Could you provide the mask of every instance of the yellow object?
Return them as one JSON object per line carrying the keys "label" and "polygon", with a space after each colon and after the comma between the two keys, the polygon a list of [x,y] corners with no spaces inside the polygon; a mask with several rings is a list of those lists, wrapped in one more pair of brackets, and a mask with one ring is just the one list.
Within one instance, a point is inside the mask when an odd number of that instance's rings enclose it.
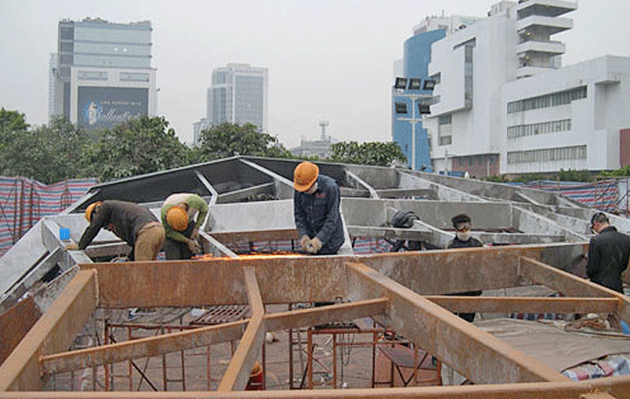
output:
{"label": "yellow object", "polygon": [[87,220],[89,224],[91,221],[92,214],[96,206],[102,204],[102,202],[98,201],[91,204],[86,208],[85,215],[86,220]]}
{"label": "yellow object", "polygon": [[188,216],[185,210],[178,206],[174,206],[167,210],[166,219],[169,226],[175,230],[180,232],[185,230],[188,226]]}
{"label": "yellow object", "polygon": [[301,162],[294,170],[294,186],[295,190],[302,192],[308,191],[316,181],[319,174],[319,170],[318,166],[313,163],[309,162]]}

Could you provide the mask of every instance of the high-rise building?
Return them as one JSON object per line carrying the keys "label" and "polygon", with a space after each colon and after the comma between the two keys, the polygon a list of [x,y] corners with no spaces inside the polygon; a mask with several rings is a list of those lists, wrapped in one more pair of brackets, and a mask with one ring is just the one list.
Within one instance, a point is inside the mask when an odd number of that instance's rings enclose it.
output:
{"label": "high-rise building", "polygon": [[230,63],[225,67],[215,68],[212,73],[212,83],[207,92],[207,119],[211,125],[216,126],[226,122],[240,125],[250,123],[257,126],[262,133],[267,131],[268,68],[253,67],[248,64],[240,64]]}
{"label": "high-rise building", "polygon": [[629,154],[622,151],[630,133],[630,114],[622,109],[630,100],[630,56],[606,56],[563,67],[560,60],[565,51],[565,44],[554,39],[554,35],[572,29],[573,21],[564,15],[576,10],[579,4],[571,1],[519,0],[518,2],[502,1],[492,6],[487,16],[431,44],[431,57],[427,75],[436,82],[430,114],[421,121],[431,141],[431,159],[433,170],[464,173],[477,177],[502,174],[556,173],[562,170],[597,170],[617,169],[630,163]]}
{"label": "high-rise building", "polygon": [[50,62],[49,116],[64,115],[72,122],[91,128],[110,128],[133,117],[151,116],[155,115],[156,101],[156,71],[151,66],[151,39],[152,29],[149,20],[126,24],[112,23],[98,18],[94,19],[87,18],[82,21],[60,20],[58,27],[58,42],[57,53],[52,54]]}

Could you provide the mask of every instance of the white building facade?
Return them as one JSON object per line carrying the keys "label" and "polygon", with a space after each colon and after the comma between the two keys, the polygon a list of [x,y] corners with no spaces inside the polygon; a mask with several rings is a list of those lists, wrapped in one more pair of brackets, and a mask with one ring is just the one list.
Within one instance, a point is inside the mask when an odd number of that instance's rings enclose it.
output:
{"label": "white building facade", "polygon": [[629,162],[619,151],[625,130],[630,126],[630,113],[622,111],[630,102],[630,57],[607,56],[562,68],[560,56],[566,51],[563,43],[551,39],[553,35],[571,28],[572,20],[563,16],[577,8],[577,3],[557,0],[522,0],[517,3],[504,1],[493,6],[487,16],[433,44],[429,75],[437,81],[434,91],[435,100],[429,117],[424,120],[423,126],[428,129],[431,142],[431,159],[435,171],[468,171],[471,176],[556,172],[560,170],[596,170],[620,168]]}
{"label": "white building facade", "polygon": [[257,126],[260,131],[266,132],[268,124],[268,68],[254,67],[248,64],[240,64],[230,63],[225,67],[217,68],[212,71],[212,83],[207,92],[207,119],[212,126],[217,126],[223,123],[243,124],[250,123]]}
{"label": "white building facade", "polygon": [[152,29],[149,21],[126,24],[111,23],[105,20],[88,18],[82,21],[63,20],[59,22],[58,53],[52,54],[50,64],[49,115],[64,115],[73,123],[77,123],[88,128],[110,128],[131,118],[155,115],[157,103],[156,72],[151,66],[151,37]]}

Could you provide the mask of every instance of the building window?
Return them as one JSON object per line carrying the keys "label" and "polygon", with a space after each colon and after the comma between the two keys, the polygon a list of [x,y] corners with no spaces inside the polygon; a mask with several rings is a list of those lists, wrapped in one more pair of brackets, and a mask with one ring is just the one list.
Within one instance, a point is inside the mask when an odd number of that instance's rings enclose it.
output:
{"label": "building window", "polygon": [[452,144],[452,138],[451,134],[452,130],[452,117],[449,113],[448,115],[443,115],[438,117],[438,146],[448,145]]}
{"label": "building window", "polygon": [[560,92],[553,93],[541,96],[510,102],[507,105],[507,112],[508,114],[562,105],[568,104],[575,100],[582,99],[587,97],[587,86],[582,86],[576,88]]}
{"label": "building window", "polygon": [[135,73],[121,72],[119,75],[119,79],[122,83],[122,81],[131,82],[149,82],[150,78],[149,74],[147,73]]}
{"label": "building window", "polygon": [[507,129],[507,139],[513,139],[526,136],[551,133],[562,132],[571,130],[571,120],[568,119],[554,121],[544,122],[533,124],[509,126]]}
{"label": "building window", "polygon": [[81,80],[102,81],[106,81],[108,80],[108,76],[107,72],[93,71],[78,71],[78,79]]}
{"label": "building window", "polygon": [[507,157],[507,164],[536,163],[553,161],[576,160],[586,160],[586,145],[582,145],[580,146],[563,147],[555,148],[550,148],[535,150],[508,152]]}

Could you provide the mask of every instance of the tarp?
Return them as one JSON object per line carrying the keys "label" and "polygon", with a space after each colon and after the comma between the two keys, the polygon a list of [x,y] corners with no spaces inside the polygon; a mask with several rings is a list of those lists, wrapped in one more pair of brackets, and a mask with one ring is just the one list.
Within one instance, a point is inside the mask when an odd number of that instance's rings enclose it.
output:
{"label": "tarp", "polygon": [[0,176],[0,257],[44,216],[58,214],[78,200],[93,186],[99,182],[96,178],[76,179],[68,180],[48,185],[39,182],[35,180],[22,177],[8,177]]}

